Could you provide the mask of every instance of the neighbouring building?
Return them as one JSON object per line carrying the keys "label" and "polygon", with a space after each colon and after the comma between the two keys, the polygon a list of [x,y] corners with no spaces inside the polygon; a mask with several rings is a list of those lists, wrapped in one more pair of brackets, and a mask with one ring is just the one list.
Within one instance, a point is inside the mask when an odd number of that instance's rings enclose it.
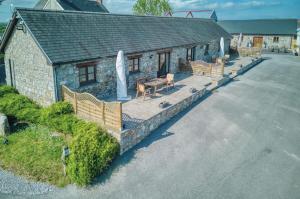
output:
{"label": "neighbouring building", "polygon": [[129,88],[135,88],[136,79],[143,76],[164,76],[168,73],[176,73],[179,69],[179,63],[181,59],[196,60],[210,60],[212,56],[218,56],[220,47],[219,45],[221,36],[225,39],[225,48],[228,52],[231,35],[211,19],[144,16],[106,14],[91,12],[59,11],[27,9],[16,9],[5,33],[0,48],[1,52],[5,52],[6,78],[7,84],[16,87],[20,93],[25,95],[45,106],[49,105],[61,99],[61,85],[66,85],[73,90],[81,92],[89,92],[100,98],[115,93],[116,89],[116,73],[115,64],[118,51],[123,50],[125,54],[127,80]]}
{"label": "neighbouring building", "polygon": [[276,50],[288,50],[296,48],[294,44],[297,39],[297,33],[296,35],[297,25],[297,19],[257,19],[253,20],[229,20],[219,21],[218,24],[224,28],[228,32],[234,37],[231,41],[231,48],[237,48],[240,33],[242,33],[242,38],[241,47],[248,47],[250,46],[257,47],[271,51]]}
{"label": "neighbouring building", "polygon": [[102,0],[39,0],[37,4],[36,4],[34,8],[37,9],[42,9],[61,10],[82,11],[97,12],[107,13],[109,12],[103,4]]}
{"label": "neighbouring building", "polygon": [[218,21],[218,18],[215,10],[188,10],[186,11],[175,11],[167,13],[166,16],[179,17],[196,18],[200,18],[211,19],[215,21],[215,22]]}

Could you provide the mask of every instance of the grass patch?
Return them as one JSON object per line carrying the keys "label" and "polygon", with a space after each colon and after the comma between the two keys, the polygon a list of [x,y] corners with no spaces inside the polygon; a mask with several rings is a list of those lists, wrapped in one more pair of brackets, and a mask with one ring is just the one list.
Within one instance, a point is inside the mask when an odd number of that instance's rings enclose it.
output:
{"label": "grass patch", "polygon": [[[84,186],[91,183],[96,176],[102,173],[119,153],[119,145],[116,139],[109,135],[106,130],[93,123],[84,121],[79,119],[74,115],[72,105],[66,102],[58,102],[46,108],[41,107],[25,96],[21,95],[14,89],[8,86],[0,86],[0,111],[10,118],[10,123],[21,122],[25,124],[30,123],[31,127],[20,130],[15,134],[11,135],[8,138],[10,144],[6,146],[0,144],[0,166],[4,168],[12,170],[31,179],[42,181],[61,186],[66,184],[70,181],[62,176],[62,164],[60,159],[62,146],[66,144],[64,140],[68,140],[70,151],[70,155],[67,161],[67,174],[71,181],[79,185]],[[51,137],[51,131],[61,133],[65,139]]]}
{"label": "grass patch", "polygon": [[0,137],[0,166],[5,169],[12,171],[29,179],[38,181],[47,182],[54,185],[60,186],[64,186],[70,183],[69,179],[63,175],[63,169],[61,159],[62,148],[66,143],[63,137],[57,137],[51,136],[51,131],[46,127],[41,126],[37,125],[30,125],[29,127],[20,130],[13,134],[8,136],[9,144],[7,145],[2,145],[3,137]]}

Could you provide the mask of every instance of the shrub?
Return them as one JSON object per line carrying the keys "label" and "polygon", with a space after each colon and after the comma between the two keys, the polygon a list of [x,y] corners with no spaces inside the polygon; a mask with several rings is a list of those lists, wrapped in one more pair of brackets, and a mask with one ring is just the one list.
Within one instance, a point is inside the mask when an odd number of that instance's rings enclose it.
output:
{"label": "shrub", "polygon": [[26,108],[19,110],[19,111],[16,115],[17,119],[19,120],[26,121],[30,122],[34,124],[39,124],[40,122],[41,109],[35,108]]}
{"label": "shrub", "polygon": [[26,121],[36,124],[42,124],[48,127],[52,130],[55,130],[59,132],[74,134],[70,146],[71,154],[67,162],[67,172],[72,181],[79,185],[86,185],[90,183],[94,177],[102,172],[119,152],[119,143],[103,129],[99,127],[94,123],[86,122],[75,117],[73,113],[72,105],[66,102],[58,102],[47,108],[42,108],[26,97],[18,94],[16,90],[7,86],[0,86],[0,111],[9,116],[15,117],[19,120]]}
{"label": "shrub", "polygon": [[49,118],[53,118],[57,116],[65,114],[69,114],[73,113],[73,108],[71,104],[67,102],[58,102],[54,104],[43,110],[44,115]]}
{"label": "shrub", "polygon": [[73,111],[72,105],[66,102],[59,102],[54,104],[47,108],[44,108],[41,112],[40,122],[45,125],[57,131],[65,133],[73,133],[73,127],[78,121],[78,120],[73,114],[72,115]]}
{"label": "shrub", "polygon": [[75,116],[70,114],[65,114],[67,115],[60,115],[56,117],[50,118],[44,118],[44,120],[41,120],[42,124],[43,124],[59,132],[61,132],[65,134],[73,134],[73,127],[78,121],[78,120]]}
{"label": "shrub", "polygon": [[27,97],[13,93],[8,93],[3,96],[0,101],[0,112],[2,112],[7,115],[15,116],[17,117],[19,112],[24,109],[39,109],[39,106],[37,105],[29,99]]}
{"label": "shrub", "polygon": [[109,135],[102,129],[101,129],[94,124],[88,123],[80,123],[77,127],[77,129],[70,145],[70,149],[71,153],[69,158],[67,162],[67,173],[72,181],[79,185],[85,185],[90,184],[94,177],[102,172],[109,164],[119,153],[119,145],[117,141]]}
{"label": "shrub", "polygon": [[18,93],[16,89],[12,87],[4,85],[2,86],[0,86],[0,97],[2,97],[6,94],[13,93]]}

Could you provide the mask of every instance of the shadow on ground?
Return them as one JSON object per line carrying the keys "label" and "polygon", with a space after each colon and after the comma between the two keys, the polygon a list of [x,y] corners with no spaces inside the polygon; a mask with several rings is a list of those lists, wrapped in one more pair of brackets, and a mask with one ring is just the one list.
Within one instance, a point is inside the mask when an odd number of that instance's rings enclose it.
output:
{"label": "shadow on ground", "polygon": [[106,181],[110,179],[113,173],[124,166],[132,160],[135,159],[135,155],[138,150],[142,148],[146,148],[156,141],[167,138],[170,136],[174,135],[174,133],[168,131],[169,128],[184,116],[192,109],[210,96],[212,95],[212,93],[208,93],[196,102],[191,106],[180,113],[167,122],[161,126],[156,130],[153,132],[142,141],[134,147],[128,151],[123,154],[122,156],[118,156],[112,163],[108,169],[101,175],[96,178],[92,186],[105,183]]}
{"label": "shadow on ground", "polygon": [[[212,90],[214,91],[209,92],[196,102],[192,105],[177,115],[167,122],[161,126],[142,141],[134,147],[128,151],[123,154],[122,156],[118,156],[113,162],[109,168],[100,176],[96,178],[93,184],[93,185],[102,184],[104,183],[111,178],[112,174],[116,171],[124,166],[132,160],[135,159],[135,155],[138,150],[142,148],[146,148],[153,143],[154,143],[159,140],[167,138],[170,136],[174,135],[174,133],[168,131],[169,128],[184,116],[191,110],[196,106],[216,92],[219,92],[216,90]],[[227,86],[229,82],[239,81],[239,78],[235,78],[220,87],[224,87]],[[272,59],[268,57],[264,57],[262,61],[270,59]],[[250,70],[255,67],[253,67],[247,70],[247,71]],[[246,72],[246,70],[244,73],[239,75],[243,75]]]}

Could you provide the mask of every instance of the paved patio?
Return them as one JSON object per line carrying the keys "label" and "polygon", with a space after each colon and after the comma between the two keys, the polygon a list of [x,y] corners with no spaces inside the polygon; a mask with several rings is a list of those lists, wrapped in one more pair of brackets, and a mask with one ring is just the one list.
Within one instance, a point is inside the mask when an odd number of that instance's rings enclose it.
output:
{"label": "paved patio", "polygon": [[230,74],[232,70],[237,69],[239,69],[241,65],[245,66],[250,63],[251,63],[251,62],[253,58],[249,57],[239,57],[237,58],[236,58],[232,60],[231,60],[225,65],[224,72],[225,75],[229,75]]}
{"label": "paved patio", "polygon": [[[179,103],[185,99],[193,95],[190,91],[191,88],[194,88],[199,91],[204,90],[208,85],[210,90],[215,86],[211,85],[212,79],[209,77],[197,75],[193,75],[189,73],[176,73],[175,76],[175,87],[170,89],[164,88],[158,90],[156,96],[147,96],[144,101],[143,96],[136,98],[136,90],[129,90],[128,94],[132,99],[123,103],[122,107],[123,115],[123,122],[125,125],[126,129],[132,128],[138,124],[153,117],[161,112],[167,108],[162,109],[159,106],[160,103],[166,101],[169,103],[169,107],[175,105]],[[251,63],[251,58],[247,57],[232,59],[225,67],[224,75],[229,75],[233,69],[240,68],[241,63],[244,66]],[[116,101],[116,96],[112,96],[103,100],[107,101]]]}

